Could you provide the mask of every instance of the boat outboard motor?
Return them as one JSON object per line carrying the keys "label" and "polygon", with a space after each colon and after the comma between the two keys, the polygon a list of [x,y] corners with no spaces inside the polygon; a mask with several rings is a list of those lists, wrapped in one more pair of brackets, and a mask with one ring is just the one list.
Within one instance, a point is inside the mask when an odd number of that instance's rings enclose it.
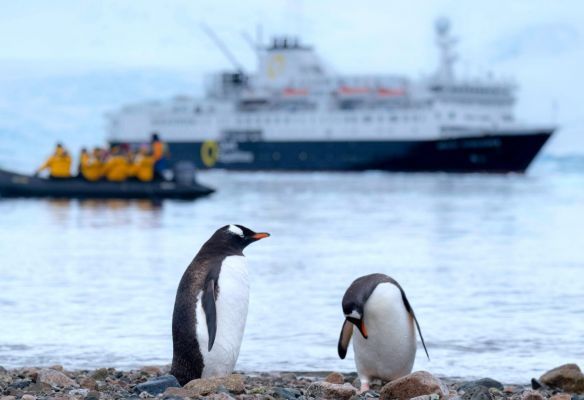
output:
{"label": "boat outboard motor", "polygon": [[195,167],[193,163],[186,161],[176,162],[173,169],[174,171],[174,177],[176,182],[183,185],[191,185],[195,183],[196,174],[195,173]]}

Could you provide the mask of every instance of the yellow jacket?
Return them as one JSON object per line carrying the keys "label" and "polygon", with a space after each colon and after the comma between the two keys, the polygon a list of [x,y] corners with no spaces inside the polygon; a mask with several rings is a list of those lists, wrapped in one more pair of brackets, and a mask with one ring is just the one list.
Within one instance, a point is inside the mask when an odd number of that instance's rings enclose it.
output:
{"label": "yellow jacket", "polygon": [[149,182],[153,180],[154,172],[154,165],[155,161],[152,156],[144,155],[138,155],[135,160],[132,166],[132,176],[143,182]]}
{"label": "yellow jacket", "polygon": [[71,177],[71,158],[68,153],[67,153],[62,150],[57,150],[36,172],[40,172],[48,168],[51,177],[64,178]]}
{"label": "yellow jacket", "polygon": [[127,158],[121,155],[112,155],[106,162],[103,169],[103,173],[108,181],[113,181],[118,182],[126,180],[130,172],[130,166],[127,160]]}
{"label": "yellow jacket", "polygon": [[84,178],[89,181],[96,181],[102,178],[104,168],[103,163],[96,158],[91,156],[88,154],[82,154],[80,163],[81,173]]}

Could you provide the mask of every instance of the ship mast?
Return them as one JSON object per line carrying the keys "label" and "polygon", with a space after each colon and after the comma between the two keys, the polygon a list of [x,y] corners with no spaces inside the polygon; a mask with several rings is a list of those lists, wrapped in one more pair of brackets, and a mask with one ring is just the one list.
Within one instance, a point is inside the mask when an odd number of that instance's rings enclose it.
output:
{"label": "ship mast", "polygon": [[440,61],[436,75],[437,80],[443,83],[451,83],[454,79],[454,72],[453,65],[457,58],[457,56],[453,49],[455,44],[457,43],[457,39],[451,36],[450,31],[450,21],[446,18],[440,18],[435,22],[436,41],[440,54]]}

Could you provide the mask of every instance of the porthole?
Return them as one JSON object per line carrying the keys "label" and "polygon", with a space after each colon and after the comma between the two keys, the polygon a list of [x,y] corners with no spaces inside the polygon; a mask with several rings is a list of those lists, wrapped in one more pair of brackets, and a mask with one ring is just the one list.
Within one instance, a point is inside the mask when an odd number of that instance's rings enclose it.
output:
{"label": "porthole", "polygon": [[307,160],[308,156],[306,152],[300,152],[298,158],[302,161],[303,161]]}
{"label": "porthole", "polygon": [[277,161],[281,159],[281,154],[278,152],[273,152],[272,157],[274,161]]}

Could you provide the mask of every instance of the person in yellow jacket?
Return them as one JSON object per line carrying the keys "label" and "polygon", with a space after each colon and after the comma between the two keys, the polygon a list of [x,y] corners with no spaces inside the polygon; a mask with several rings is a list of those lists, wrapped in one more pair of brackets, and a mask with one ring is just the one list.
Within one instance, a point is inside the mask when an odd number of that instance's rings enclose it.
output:
{"label": "person in yellow jacket", "polygon": [[94,148],[92,156],[83,148],[80,159],[80,175],[85,179],[89,181],[97,181],[102,178],[103,168],[103,164],[101,161],[101,156],[99,148]]}
{"label": "person in yellow jacket", "polygon": [[108,181],[117,182],[125,181],[129,175],[131,165],[128,162],[127,156],[121,153],[120,149],[117,147],[112,147],[111,153],[109,157],[105,163],[103,170],[103,174]]}
{"label": "person in yellow jacket", "polygon": [[71,177],[71,157],[65,149],[61,144],[57,144],[54,154],[50,156],[44,164],[39,167],[35,174],[36,175],[48,168],[50,178],[55,179],[62,179]]}
{"label": "person in yellow jacket", "polygon": [[154,176],[154,166],[155,162],[154,157],[150,154],[147,146],[140,147],[140,149],[138,154],[134,157],[134,161],[132,165],[132,176],[138,180],[144,182],[149,182],[153,180]]}

